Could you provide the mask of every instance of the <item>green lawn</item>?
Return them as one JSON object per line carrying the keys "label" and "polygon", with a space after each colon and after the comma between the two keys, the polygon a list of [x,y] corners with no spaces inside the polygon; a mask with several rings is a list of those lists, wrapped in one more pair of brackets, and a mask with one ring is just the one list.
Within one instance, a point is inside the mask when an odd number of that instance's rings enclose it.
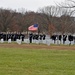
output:
{"label": "green lawn", "polygon": [[36,49],[37,50],[24,49],[8,48],[0,48],[0,75],[75,75],[75,51],[73,50],[44,50],[46,49],[42,50]]}

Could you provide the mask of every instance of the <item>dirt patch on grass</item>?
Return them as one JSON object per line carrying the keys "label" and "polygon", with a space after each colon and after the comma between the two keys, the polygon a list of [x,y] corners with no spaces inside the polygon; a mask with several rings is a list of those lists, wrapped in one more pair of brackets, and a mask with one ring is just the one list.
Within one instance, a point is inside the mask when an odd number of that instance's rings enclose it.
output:
{"label": "dirt patch on grass", "polygon": [[19,44],[14,44],[10,43],[12,44],[0,44],[0,48],[19,48],[32,49],[36,49],[34,50],[38,49],[42,49],[53,50],[75,50],[75,45],[70,46],[66,45],[52,45],[48,46],[43,44],[25,44],[17,45]]}

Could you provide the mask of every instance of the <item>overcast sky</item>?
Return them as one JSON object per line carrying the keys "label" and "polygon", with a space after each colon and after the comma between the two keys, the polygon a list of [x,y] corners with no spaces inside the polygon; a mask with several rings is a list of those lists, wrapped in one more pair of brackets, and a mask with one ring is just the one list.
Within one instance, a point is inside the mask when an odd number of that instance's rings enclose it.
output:
{"label": "overcast sky", "polygon": [[27,10],[36,11],[41,7],[41,8],[45,6],[56,5],[56,3],[66,2],[64,1],[66,0],[0,0],[0,8],[5,8],[14,9],[12,10],[16,9],[17,10],[23,8]]}

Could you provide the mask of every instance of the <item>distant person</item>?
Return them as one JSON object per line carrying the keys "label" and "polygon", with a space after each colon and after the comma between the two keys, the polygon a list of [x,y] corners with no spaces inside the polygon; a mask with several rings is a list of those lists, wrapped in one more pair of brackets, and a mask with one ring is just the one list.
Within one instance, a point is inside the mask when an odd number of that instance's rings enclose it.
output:
{"label": "distant person", "polygon": [[32,43],[33,35],[31,32],[29,35],[29,42]]}
{"label": "distant person", "polygon": [[73,37],[74,36],[70,35],[68,37],[69,42],[70,41],[69,45],[71,45],[71,41],[73,41]]}
{"label": "distant person", "polygon": [[43,34],[43,40],[45,40],[46,36],[47,35]]}
{"label": "distant person", "polygon": [[52,35],[51,38],[53,41],[54,39],[54,45],[56,40],[56,35]]}
{"label": "distant person", "polygon": [[67,38],[67,35],[63,35],[63,43],[64,45]]}

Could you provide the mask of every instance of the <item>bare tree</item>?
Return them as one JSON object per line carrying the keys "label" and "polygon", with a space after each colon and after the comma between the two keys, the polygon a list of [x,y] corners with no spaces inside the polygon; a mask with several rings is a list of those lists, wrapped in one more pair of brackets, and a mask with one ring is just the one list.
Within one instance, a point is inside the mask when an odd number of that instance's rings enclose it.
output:
{"label": "bare tree", "polygon": [[[74,19],[75,14],[75,1],[73,0],[67,0],[63,3],[57,5],[62,9],[68,10],[66,12],[64,11],[65,12],[64,14],[65,20],[64,18],[65,21],[65,25],[66,23],[65,27],[67,27],[64,29],[68,31],[65,32],[75,33],[74,30],[75,26],[74,28],[75,18]],[[62,14],[62,16],[63,16],[63,15]],[[62,19],[61,18],[61,20],[62,20]]]}
{"label": "bare tree", "polygon": [[58,7],[52,6],[49,6],[45,7],[41,9],[39,9],[39,12],[42,13],[43,17],[43,22],[45,23],[45,27],[47,27],[48,32],[51,36],[53,32],[54,33],[56,30],[54,23],[54,17],[55,17],[59,15],[59,11]]}
{"label": "bare tree", "polygon": [[4,9],[0,9],[0,21],[1,31],[5,31],[4,32],[8,31],[11,24],[14,16],[14,12],[11,10]]}
{"label": "bare tree", "polygon": [[61,3],[60,2],[58,6],[66,8],[75,8],[75,1],[73,0],[66,0],[65,2]]}
{"label": "bare tree", "polygon": [[61,3],[59,3],[56,5],[62,8],[71,9],[71,14],[73,14],[74,16],[75,10],[75,0],[65,0],[65,2]]}

